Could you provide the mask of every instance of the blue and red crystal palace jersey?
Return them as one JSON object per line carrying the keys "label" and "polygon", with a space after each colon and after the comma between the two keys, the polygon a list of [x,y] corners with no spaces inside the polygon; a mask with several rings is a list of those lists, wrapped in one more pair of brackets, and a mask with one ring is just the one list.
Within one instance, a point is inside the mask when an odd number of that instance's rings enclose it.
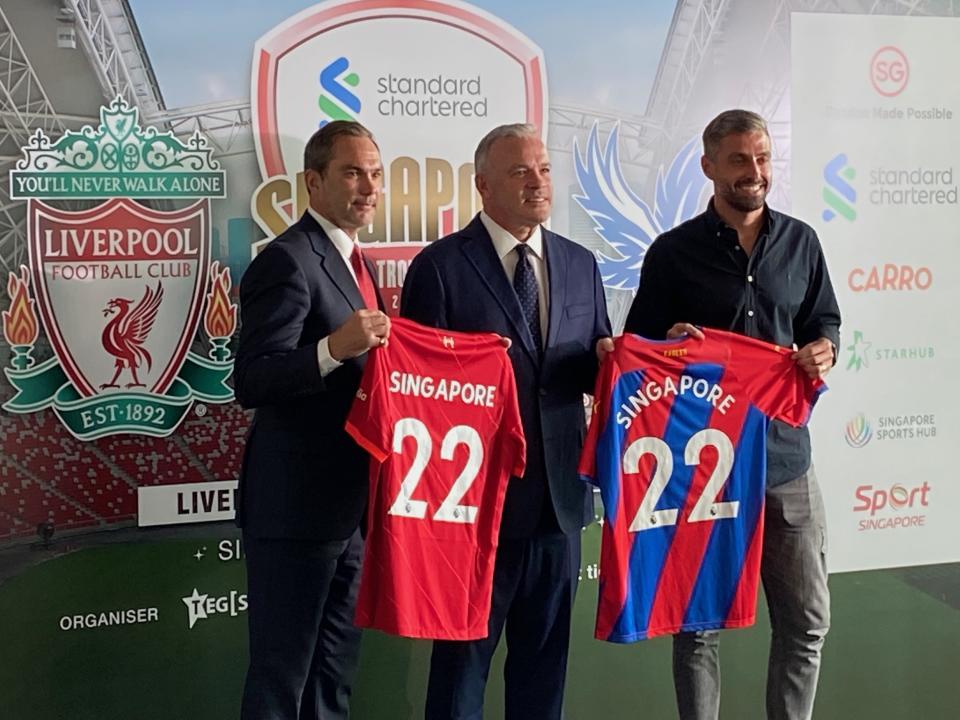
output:
{"label": "blue and red crystal palace jersey", "polygon": [[767,426],[772,417],[798,427],[806,422],[823,385],[798,369],[790,350],[737,334],[707,329],[704,341],[688,337],[656,342],[629,334],[615,339],[616,350],[605,360],[596,384],[594,411],[580,465],[581,476],[600,487],[604,510],[596,638],[617,642],[631,642],[664,634],[751,625],[755,619],[763,527]]}
{"label": "blue and red crystal palace jersey", "polygon": [[525,443],[517,401],[514,371],[499,337],[493,334],[469,334],[425,327],[406,319],[392,319],[389,344],[371,351],[347,424],[348,433],[372,455],[366,546],[356,617],[356,625],[408,637],[467,641],[487,637],[496,549],[506,489],[511,475],[521,477],[525,467]]}

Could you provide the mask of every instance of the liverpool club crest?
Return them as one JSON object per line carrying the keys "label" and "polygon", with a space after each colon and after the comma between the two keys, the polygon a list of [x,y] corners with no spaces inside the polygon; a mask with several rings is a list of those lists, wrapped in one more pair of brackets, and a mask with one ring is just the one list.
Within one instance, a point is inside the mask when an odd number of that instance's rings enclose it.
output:
{"label": "liverpool club crest", "polygon": [[[226,346],[236,327],[236,308],[230,299],[229,270],[210,260],[210,201],[224,195],[224,176],[205,139],[197,132],[184,143],[170,134],[138,126],[138,112],[119,97],[101,111],[101,127],[68,132],[56,142],[37,131],[10,177],[11,197],[28,201],[29,266],[9,275],[7,290],[12,305],[3,315],[3,332],[14,353],[5,373],[18,392],[2,407],[11,412],[27,413],[51,408],[76,437],[87,440],[123,432],[160,436],[171,434],[195,400],[222,404],[234,398],[226,382],[233,364]],[[92,198],[104,201],[83,211],[57,208],[44,200]],[[31,357],[41,323],[54,355],[39,364]],[[195,350],[201,321],[210,346],[206,358]]]}

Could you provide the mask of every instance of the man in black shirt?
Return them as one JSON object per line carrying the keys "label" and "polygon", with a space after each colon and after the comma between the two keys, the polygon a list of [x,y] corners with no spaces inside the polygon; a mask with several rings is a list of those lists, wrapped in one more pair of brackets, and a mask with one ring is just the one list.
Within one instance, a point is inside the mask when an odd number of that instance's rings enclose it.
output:
{"label": "man in black shirt", "polygon": [[[702,339],[698,326],[725,329],[795,349],[794,359],[809,376],[822,379],[835,363],[841,317],[817,235],[804,223],[768,208],[765,201],[772,179],[770,138],[763,118],[744,109],[723,112],[704,129],[702,169],[715,186],[707,211],[659,237],[649,248],[642,267],[638,292],[627,319],[625,331],[656,339],[673,338],[687,333]],[[812,716],[823,642],[829,626],[829,595],[827,587],[825,511],[811,463],[809,431],[772,421],[767,440],[767,480],[762,579],[770,611],[772,637],[767,680],[767,718],[801,720]],[[678,633],[674,640],[673,668],[678,707],[682,720],[717,719],[720,699],[719,632]]]}

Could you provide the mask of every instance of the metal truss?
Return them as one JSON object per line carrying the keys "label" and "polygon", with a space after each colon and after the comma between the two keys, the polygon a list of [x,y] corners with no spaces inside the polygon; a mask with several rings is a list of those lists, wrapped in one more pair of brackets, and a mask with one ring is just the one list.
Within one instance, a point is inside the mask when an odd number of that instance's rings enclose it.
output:
{"label": "metal truss", "polygon": [[165,109],[161,93],[140,34],[126,0],[63,0],[65,7],[73,11],[76,28],[103,90],[104,98],[108,100],[120,94],[132,105],[139,107],[143,116],[155,114]]}
{"label": "metal truss", "polygon": [[605,134],[609,133],[615,125],[619,124],[620,160],[625,167],[632,167],[648,172],[653,166],[653,141],[662,135],[662,127],[657,123],[640,116],[625,116],[591,108],[566,106],[553,106],[549,108],[549,129],[548,148],[553,153],[572,154],[574,137],[583,142],[596,121]]}
{"label": "metal truss", "polygon": [[[707,63],[717,53],[729,13],[742,7],[740,0],[680,0],[677,4],[645,116],[624,116],[591,108],[566,105],[549,107],[549,149],[554,153],[571,154],[575,137],[583,141],[596,121],[606,134],[619,123],[621,161],[634,178],[648,178],[675,148],[677,129],[669,120],[685,116],[697,83],[711,70]],[[177,136],[188,136],[197,129],[207,137],[220,157],[253,153],[251,111],[248,101],[234,101],[167,110],[137,27],[126,0],[63,0],[64,7],[73,11],[76,28],[107,99],[119,94],[141,109],[142,122],[173,131]],[[960,16],[960,0],[778,0],[764,7],[770,19],[756,54],[770,66],[763,76],[745,83],[741,103],[759,110],[769,120],[778,180],[775,191],[784,199],[790,196],[789,77],[790,13],[794,11],[858,12],[872,14]],[[0,8],[0,173],[5,177],[30,135],[39,128],[51,136],[61,134],[66,127],[97,121],[93,118],[70,118],[56,114],[13,31]],[[0,265],[9,270],[22,262],[25,250],[24,203],[11,203],[7,182],[0,182]]]}
{"label": "metal truss", "polygon": [[776,180],[771,195],[771,204],[789,209],[792,196],[790,181],[791,150],[790,143],[790,47],[790,17],[792,12],[827,12],[846,13],[947,16],[960,14],[960,0],[918,0],[910,2],[903,0],[778,0],[773,5],[769,23],[759,46],[758,56],[766,58],[763,79],[746,83],[741,101],[741,106],[755,108],[767,119],[773,145],[773,161]]}
{"label": "metal truss", "polygon": [[960,0],[876,0],[871,2],[864,2],[865,7],[864,11],[873,14],[901,15],[938,16],[960,16]]}
{"label": "metal truss", "polygon": [[205,135],[216,150],[215,156],[221,157],[252,152],[252,133],[251,110],[248,102],[240,101],[227,101],[219,103],[162,111],[144,118],[145,124],[165,126],[179,136],[190,136],[196,129]]}
{"label": "metal truss", "polygon": [[[0,8],[0,266],[7,271],[17,268],[24,260],[26,246],[24,220],[26,211],[24,202],[15,202],[10,199],[8,178],[9,172],[21,155],[21,148],[37,130],[56,135],[62,133],[64,128],[42,86],[2,8]],[[0,279],[5,282],[5,271]]]}
{"label": "metal truss", "polygon": [[687,106],[696,81],[701,72],[703,63],[720,31],[722,21],[730,4],[729,0],[680,0],[676,8],[648,103],[646,116],[663,124],[670,118],[682,117]]}
{"label": "metal truss", "polygon": [[770,195],[771,205],[788,210],[792,205],[790,108],[791,48],[790,16],[793,11],[819,12],[842,11],[835,0],[778,0],[771,4],[769,21],[759,44],[758,56],[766,59],[763,76],[745,83],[740,103],[741,107],[754,108],[767,120],[772,144],[772,161],[775,179]]}

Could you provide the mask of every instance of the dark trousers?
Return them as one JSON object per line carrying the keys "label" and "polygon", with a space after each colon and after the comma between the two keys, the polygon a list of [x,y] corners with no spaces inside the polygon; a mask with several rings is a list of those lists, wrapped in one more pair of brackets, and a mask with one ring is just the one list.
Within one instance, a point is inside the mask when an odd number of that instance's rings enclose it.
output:
{"label": "dark trousers", "polygon": [[358,661],[360,632],[353,623],[364,545],[358,530],[349,540],[324,542],[243,537],[248,579],[248,620],[250,644],[250,663],[243,694],[241,720],[324,720],[347,717],[349,699]]}
{"label": "dark trousers", "polygon": [[[808,720],[812,717],[820,667],[821,651],[830,623],[829,589],[827,584],[825,508],[812,467],[804,476],[767,490],[761,576],[769,609],[772,634],[767,676],[766,717],[770,720]],[[715,720],[719,717],[720,695],[719,632],[715,631],[676,634],[673,647],[673,668],[679,715],[682,720]]]}
{"label": "dark trousers", "polygon": [[553,720],[561,718],[572,609],[580,565],[580,533],[565,535],[558,532],[521,539],[501,538],[496,560],[488,638],[472,641],[435,641],[431,658],[425,717],[429,720],[482,720],[485,687],[493,654],[505,627],[507,651],[505,670],[505,720]]}

